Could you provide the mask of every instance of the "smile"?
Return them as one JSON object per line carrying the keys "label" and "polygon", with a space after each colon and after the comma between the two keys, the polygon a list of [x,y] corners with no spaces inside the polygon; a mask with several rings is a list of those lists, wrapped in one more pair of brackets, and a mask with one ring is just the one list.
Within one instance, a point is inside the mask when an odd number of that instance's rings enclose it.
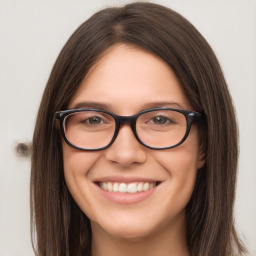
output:
{"label": "smile", "polygon": [[145,192],[151,190],[158,185],[157,184],[156,182],[136,182],[128,183],[110,182],[100,182],[99,185],[103,190],[110,192],[129,193]]}

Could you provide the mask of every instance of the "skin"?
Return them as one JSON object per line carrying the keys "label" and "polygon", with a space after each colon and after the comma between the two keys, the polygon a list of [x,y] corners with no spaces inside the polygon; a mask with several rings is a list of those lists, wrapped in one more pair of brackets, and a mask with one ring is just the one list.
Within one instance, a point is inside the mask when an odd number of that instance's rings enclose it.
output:
{"label": "skin", "polygon": [[[63,141],[63,154],[65,179],[71,194],[81,209],[91,219],[92,233],[92,255],[106,256],[111,255],[145,255],[149,256],[158,255],[169,255],[182,256],[189,255],[186,240],[186,231],[185,208],[193,192],[197,171],[204,163],[199,144],[198,129],[194,124],[187,139],[182,145],[175,148],[166,150],[151,150],[141,145],[135,138],[129,125],[124,124],[120,129],[118,136],[113,144],[105,150],[90,152],[80,151],[72,148]],[[192,110],[177,78],[168,65],[157,56],[132,46],[119,44],[114,46],[105,53],[85,77],[68,108],[74,108],[85,102],[92,104],[104,104],[104,106],[97,106],[119,115],[132,115],[151,107],[174,107]],[[149,197],[137,203],[131,204],[121,204],[110,201],[100,193],[95,181],[111,181],[116,178],[120,179],[145,180],[156,180],[161,182]]]}

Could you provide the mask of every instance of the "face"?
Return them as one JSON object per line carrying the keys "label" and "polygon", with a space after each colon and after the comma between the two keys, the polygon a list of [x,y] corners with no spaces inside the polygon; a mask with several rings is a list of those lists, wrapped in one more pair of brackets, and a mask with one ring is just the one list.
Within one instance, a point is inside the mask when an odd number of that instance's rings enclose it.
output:
{"label": "face", "polygon": [[[109,235],[126,238],[137,238],[150,236],[162,232],[176,232],[185,228],[185,208],[191,196],[194,187],[197,171],[204,163],[199,148],[197,126],[193,125],[186,141],[178,147],[165,150],[153,150],[145,147],[137,141],[129,125],[124,123],[120,128],[117,138],[111,146],[104,150],[90,152],[77,150],[63,142],[63,154],[65,179],[71,194],[83,212],[88,216],[91,221],[93,233],[104,232]],[[85,107],[95,107],[109,111],[118,115],[128,116],[133,115],[145,109],[156,107],[171,107],[192,110],[189,103],[184,94],[177,78],[167,64],[155,55],[134,47],[125,45],[116,45],[105,54],[87,74],[69,105],[69,108]],[[122,182],[129,187],[138,186],[145,186],[145,191],[134,193],[111,192],[99,186],[104,186],[111,190],[115,185],[119,190]]]}

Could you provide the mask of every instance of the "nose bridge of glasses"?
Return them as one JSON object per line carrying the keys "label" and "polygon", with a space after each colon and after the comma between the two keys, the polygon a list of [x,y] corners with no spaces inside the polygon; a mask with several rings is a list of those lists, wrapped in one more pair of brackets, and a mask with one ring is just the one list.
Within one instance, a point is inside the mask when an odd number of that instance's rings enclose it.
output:
{"label": "nose bridge of glasses", "polygon": [[120,124],[120,125],[125,124],[131,125],[132,124],[135,117],[136,116],[118,116],[118,120]]}
{"label": "nose bridge of glasses", "polygon": [[137,115],[132,115],[134,116],[116,116],[116,120],[118,121],[117,126],[118,126],[117,129],[117,134],[119,131],[120,127],[124,126],[122,125],[126,125],[130,126],[131,129],[135,137],[137,138],[135,125],[136,121]]}

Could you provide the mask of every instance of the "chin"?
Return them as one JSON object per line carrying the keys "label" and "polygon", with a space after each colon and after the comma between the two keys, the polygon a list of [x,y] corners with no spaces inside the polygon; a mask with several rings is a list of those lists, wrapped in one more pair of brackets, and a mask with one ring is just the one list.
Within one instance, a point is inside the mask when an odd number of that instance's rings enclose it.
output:
{"label": "chin", "polygon": [[123,218],[114,218],[110,220],[106,220],[97,222],[91,222],[92,228],[92,232],[97,232],[101,230],[102,231],[112,237],[123,239],[135,240],[135,241],[147,236],[152,233],[154,233],[155,228],[152,224],[152,222],[148,223],[142,220],[137,220],[130,218],[126,219],[122,217]]}
{"label": "chin", "polygon": [[139,241],[149,236],[153,233],[154,233],[153,230],[143,227],[132,227],[130,226],[129,228],[121,227],[123,228],[118,227],[116,228],[112,227],[111,230],[106,230],[109,235],[113,237],[115,237],[121,239],[129,240],[134,242]]}
{"label": "chin", "polygon": [[112,218],[108,220],[106,219],[103,221],[95,223],[96,222],[92,223],[92,230],[104,230],[109,236],[122,239],[127,239],[135,242],[143,239],[157,233],[160,229],[164,227],[163,223],[157,222],[157,218],[154,218],[154,223],[151,218],[148,219],[144,216],[138,217],[132,216],[126,216],[122,215],[121,219],[119,214],[119,217]]}

